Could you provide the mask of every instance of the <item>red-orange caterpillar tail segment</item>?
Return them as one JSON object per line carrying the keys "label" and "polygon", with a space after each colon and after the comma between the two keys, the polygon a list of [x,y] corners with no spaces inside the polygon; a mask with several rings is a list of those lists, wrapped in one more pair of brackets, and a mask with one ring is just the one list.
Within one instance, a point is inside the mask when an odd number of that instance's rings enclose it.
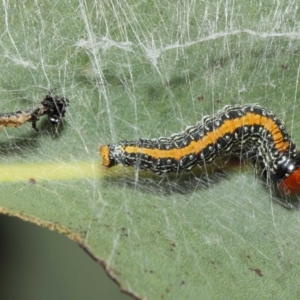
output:
{"label": "red-orange caterpillar tail segment", "polygon": [[290,175],[279,183],[279,187],[281,191],[285,194],[295,195],[300,193],[300,167],[299,167]]}
{"label": "red-orange caterpillar tail segment", "polygon": [[[296,156],[292,159],[286,159],[284,163],[279,166],[277,173],[279,175],[277,178],[278,186],[281,191],[285,194],[292,195],[299,194],[300,192],[300,152],[297,152]],[[275,178],[276,180],[276,176],[275,174]]]}
{"label": "red-orange caterpillar tail segment", "polygon": [[150,170],[159,175],[170,172],[177,172],[188,171],[197,165],[201,166],[211,163],[215,158],[232,154],[255,161],[257,166],[261,166],[267,178],[272,180],[284,194],[294,194],[300,192],[300,156],[296,151],[296,147],[286,129],[285,124],[270,111],[256,104],[240,106],[227,106],[214,116],[206,116],[194,126],[189,127],[183,132],[174,134],[170,137],[163,137],[156,139],[140,139],[136,141],[125,141],[115,144],[104,145],[98,149],[103,160],[102,164],[106,169],[119,164],[126,166],[132,166],[140,170]]}

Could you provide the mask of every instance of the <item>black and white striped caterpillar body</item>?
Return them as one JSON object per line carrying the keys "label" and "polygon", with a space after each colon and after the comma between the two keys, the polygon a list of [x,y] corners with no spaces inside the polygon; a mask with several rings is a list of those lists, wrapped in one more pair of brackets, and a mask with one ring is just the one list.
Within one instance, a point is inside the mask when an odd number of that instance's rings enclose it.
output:
{"label": "black and white striped caterpillar body", "polygon": [[205,117],[194,126],[188,127],[183,132],[175,134],[167,138],[163,137],[156,139],[140,139],[136,141],[125,141],[115,144],[104,145],[98,149],[103,160],[103,166],[107,168],[120,164],[143,170],[150,170],[160,175],[171,171],[176,172],[188,171],[197,165],[202,166],[211,162],[217,157],[221,157],[233,153],[247,158],[252,157],[263,169],[268,179],[276,183],[285,194],[294,194],[300,192],[300,156],[283,122],[277,118],[272,112],[258,105],[244,105],[242,106],[227,106],[214,116]]}

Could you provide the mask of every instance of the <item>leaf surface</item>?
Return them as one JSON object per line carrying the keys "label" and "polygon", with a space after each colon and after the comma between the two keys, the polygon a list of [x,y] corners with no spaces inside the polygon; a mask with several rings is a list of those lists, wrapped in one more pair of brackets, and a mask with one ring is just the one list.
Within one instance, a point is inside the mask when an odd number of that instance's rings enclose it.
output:
{"label": "leaf surface", "polygon": [[274,111],[277,116],[285,120],[295,142],[300,143],[298,118],[299,40],[299,11],[296,1],[260,3],[256,1],[159,2],[151,1],[109,2],[75,2],[65,0],[52,3],[6,3],[1,9],[4,30],[1,36],[1,93],[0,112],[23,110],[38,103],[51,88],[57,88],[57,93],[69,98],[70,105],[63,123],[57,131],[42,118],[38,124],[39,133],[33,132],[28,123],[18,129],[2,129],[0,140],[1,164],[0,180],[1,196],[0,203],[1,211],[62,232],[78,242],[105,266],[106,270],[120,285],[122,289],[139,298],[152,299],[248,299],[258,294],[262,299],[278,298],[291,299],[299,296],[299,211],[286,209],[280,205],[251,165],[238,164],[232,167],[227,163],[215,162],[213,171],[205,168],[183,175],[171,175],[163,178],[144,172],[135,173],[131,168],[117,167],[106,171],[102,169],[97,147],[102,144],[145,137],[151,138],[170,135],[196,123],[205,115],[212,114],[227,104],[256,103]]}

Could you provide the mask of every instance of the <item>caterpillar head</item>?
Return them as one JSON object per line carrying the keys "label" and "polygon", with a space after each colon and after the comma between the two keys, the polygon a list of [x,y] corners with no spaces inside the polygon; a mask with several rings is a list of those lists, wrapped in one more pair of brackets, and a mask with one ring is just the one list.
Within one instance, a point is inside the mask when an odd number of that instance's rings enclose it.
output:
{"label": "caterpillar head", "polygon": [[108,168],[109,168],[118,164],[118,162],[114,154],[114,145],[103,145],[99,147],[99,152],[102,158],[102,165],[105,169]]}

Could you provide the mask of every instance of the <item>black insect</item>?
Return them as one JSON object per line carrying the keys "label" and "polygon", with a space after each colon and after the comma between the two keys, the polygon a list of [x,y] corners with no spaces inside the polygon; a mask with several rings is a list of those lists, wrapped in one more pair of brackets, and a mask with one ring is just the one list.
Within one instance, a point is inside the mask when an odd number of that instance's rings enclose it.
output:
{"label": "black insect", "polygon": [[53,125],[54,125],[58,126],[61,121],[61,119],[65,116],[66,108],[69,104],[69,100],[67,98],[56,96],[58,95],[52,96],[51,90],[43,100],[40,104],[38,108],[36,108],[32,116],[32,127],[35,131],[39,131],[38,130],[36,126],[36,122],[39,120],[39,116],[45,115],[45,113],[48,117],[49,122]]}
{"label": "black insect", "polygon": [[36,124],[40,117],[47,114],[50,124],[58,126],[65,114],[69,101],[67,98],[57,96],[57,95],[53,96],[51,90],[41,102],[35,107],[30,109],[8,113],[0,113],[0,129],[3,127],[18,127],[27,122],[32,122],[32,127],[37,133],[38,129]]}

